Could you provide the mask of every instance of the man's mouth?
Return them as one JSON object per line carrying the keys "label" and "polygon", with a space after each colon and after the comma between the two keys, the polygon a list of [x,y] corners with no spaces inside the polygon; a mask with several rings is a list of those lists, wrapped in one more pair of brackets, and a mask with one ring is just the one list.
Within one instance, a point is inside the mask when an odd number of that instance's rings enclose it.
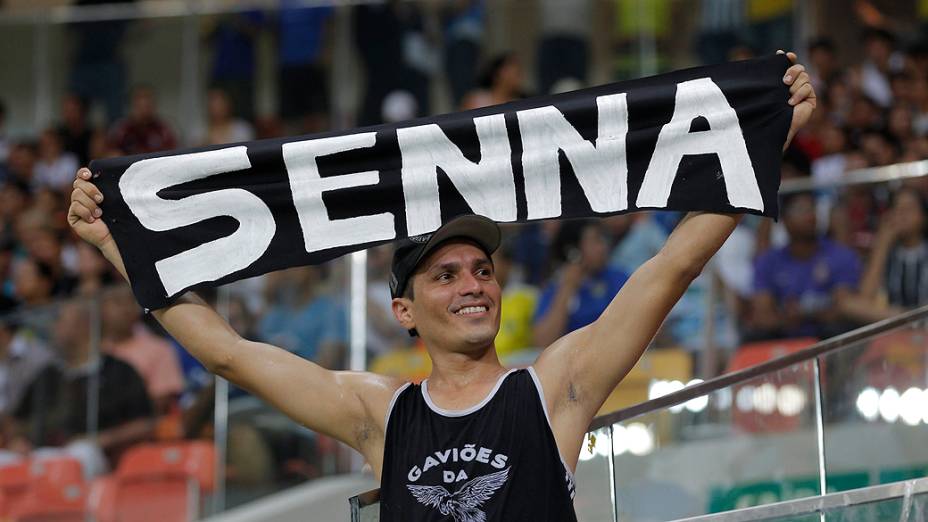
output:
{"label": "man's mouth", "polygon": [[467,315],[481,313],[485,312],[489,309],[485,306],[470,306],[464,307],[457,311],[454,315]]}

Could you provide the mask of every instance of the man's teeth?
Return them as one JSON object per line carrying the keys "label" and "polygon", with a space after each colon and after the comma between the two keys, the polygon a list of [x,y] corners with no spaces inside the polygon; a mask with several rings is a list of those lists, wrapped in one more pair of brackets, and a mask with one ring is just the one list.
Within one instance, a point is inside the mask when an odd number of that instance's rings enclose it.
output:
{"label": "man's teeth", "polygon": [[470,307],[466,307],[456,312],[457,315],[461,315],[475,313],[479,313],[487,311],[487,307],[483,306],[474,306]]}

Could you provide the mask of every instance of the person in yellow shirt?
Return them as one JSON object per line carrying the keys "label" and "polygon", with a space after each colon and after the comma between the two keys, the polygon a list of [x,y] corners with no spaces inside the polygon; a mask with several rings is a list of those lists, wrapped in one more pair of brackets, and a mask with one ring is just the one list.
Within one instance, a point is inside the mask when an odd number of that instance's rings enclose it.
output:
{"label": "person in yellow shirt", "polygon": [[538,298],[538,291],[535,287],[522,283],[513,271],[516,267],[513,262],[513,242],[504,240],[492,257],[496,272],[496,276],[502,290],[500,329],[495,339],[495,344],[499,355],[502,360],[507,361],[519,352],[524,351],[533,347],[533,339],[532,324]]}

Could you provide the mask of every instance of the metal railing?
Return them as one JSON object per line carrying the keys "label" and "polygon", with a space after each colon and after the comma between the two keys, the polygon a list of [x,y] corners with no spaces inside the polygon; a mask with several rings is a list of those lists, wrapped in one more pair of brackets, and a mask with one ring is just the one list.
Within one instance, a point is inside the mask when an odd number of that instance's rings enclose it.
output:
{"label": "metal railing", "polygon": [[[819,495],[803,499],[748,508],[725,514],[702,515],[679,520],[694,521],[739,521],[772,520],[778,515],[816,513],[839,508],[844,505],[878,501],[928,491],[928,478],[900,484],[890,484],[826,495],[825,460],[820,361],[823,356],[836,353],[850,346],[928,319],[928,305],[919,308],[820,342],[800,351],[691,386],[680,390],[594,419],[588,429],[588,434],[603,429],[611,431],[619,423],[651,413],[659,412],[685,404],[695,399],[793,367],[799,363],[810,362],[814,365],[815,408],[818,451]],[[372,490],[350,498],[353,522],[377,520],[376,513],[380,497],[380,490]],[[610,451],[608,455],[612,509],[612,520],[618,521],[619,517],[615,506],[615,455]]]}

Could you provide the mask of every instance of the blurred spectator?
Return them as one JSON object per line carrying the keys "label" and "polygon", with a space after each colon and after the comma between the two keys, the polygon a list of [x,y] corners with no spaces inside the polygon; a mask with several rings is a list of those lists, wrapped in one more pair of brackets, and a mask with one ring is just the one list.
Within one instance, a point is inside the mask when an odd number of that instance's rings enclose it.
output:
{"label": "blurred spectator", "polygon": [[185,386],[176,353],[168,341],[151,333],[141,322],[141,310],[127,284],[121,284],[104,291],[101,307],[102,335],[102,348],[104,352],[130,364],[142,378],[157,414],[162,415],[173,411]]}
{"label": "blurred spectator", "polygon": [[210,85],[225,90],[232,101],[233,112],[249,120],[254,117],[254,102],[256,65],[255,48],[257,37],[264,23],[264,14],[257,9],[220,15],[217,25],[206,35],[213,51],[213,56],[210,75]]}
{"label": "blurred spectator", "polygon": [[52,363],[52,353],[26,329],[21,329],[10,317],[0,318],[0,417],[11,414],[13,410],[20,402],[28,386],[39,373]]}
{"label": "blurred spectator", "polygon": [[892,33],[884,29],[873,27],[865,29],[862,38],[864,45],[865,61],[859,66],[860,87],[864,95],[873,100],[882,108],[888,108],[892,102],[892,91],[889,79],[891,74],[901,69],[901,63],[898,56],[894,55],[895,43],[895,38]]}
{"label": "blurred spectator", "polygon": [[506,53],[495,58],[486,66],[480,77],[478,89],[467,94],[462,104],[462,110],[472,109],[495,105],[512,101],[526,97],[523,87],[524,78],[521,63],[514,53]]}
{"label": "blurred spectator", "polygon": [[85,99],[76,94],[72,93],[65,96],[62,102],[62,122],[57,128],[61,141],[64,150],[72,154],[77,158],[79,165],[84,166],[88,165],[91,158],[91,146],[95,132],[87,120],[87,103]]}
{"label": "blurred spectator", "polygon": [[542,292],[534,318],[535,327],[534,336],[535,346],[546,347],[564,334],[576,330],[593,322],[605,309],[627,280],[628,274],[608,267],[609,239],[603,224],[598,220],[571,220],[563,223],[552,245],[552,256],[557,262],[566,263]]}
{"label": "blurred spectator", "polygon": [[203,145],[216,145],[254,140],[254,130],[248,122],[234,117],[228,95],[224,90],[217,88],[211,88],[207,95],[207,102],[208,120],[205,140],[201,140]]}
{"label": "blurred spectator", "polygon": [[96,295],[106,287],[120,281],[113,274],[113,267],[102,255],[98,249],[85,242],[81,241],[76,244],[77,266],[77,279],[75,291],[77,295],[90,297]]}
{"label": "blurred spectator", "polygon": [[334,369],[342,367],[347,341],[347,314],[342,305],[322,289],[322,267],[306,266],[267,274],[266,298],[269,308],[257,326],[259,336],[262,340],[282,347],[306,359],[312,360],[327,368]]}
{"label": "blurred spectator", "polygon": [[292,129],[300,133],[313,133],[328,129],[328,114],[330,109],[327,46],[329,30],[334,10],[331,6],[305,7],[297,0],[283,0],[280,5],[278,28],[279,74],[278,78],[280,113]]}
{"label": "blurred spectator", "polygon": [[813,39],[808,45],[809,61],[806,66],[816,93],[821,97],[825,94],[827,83],[833,80],[839,72],[839,66],[834,42],[830,38],[822,37]]}
{"label": "blurred spectator", "polygon": [[[54,332],[55,343],[63,360],[63,365],[49,365],[30,384],[15,414],[19,436],[27,441],[16,446],[38,448],[32,455],[37,458],[61,453],[80,459],[87,477],[96,476],[113,467],[122,451],[132,445],[150,438],[153,426],[152,419],[153,409],[141,378],[131,366],[107,354],[95,354],[90,345],[90,314],[86,305],[78,303],[65,303],[61,308]],[[92,440],[85,437],[91,430],[87,419],[89,379],[95,379],[98,389],[96,432]]]}
{"label": "blurred spectator", "polygon": [[[87,100],[102,102],[108,123],[116,122],[123,114],[125,103],[125,88],[127,73],[123,57],[121,55],[125,33],[130,22],[126,20],[111,19],[100,21],[75,23],[71,27],[76,38],[75,51],[68,90]],[[75,5],[126,4],[134,2],[134,0],[76,0]]]}
{"label": "blurred spectator", "polygon": [[[64,246],[59,232],[46,226],[31,228],[25,241],[25,247],[30,256],[40,264],[48,268],[51,274],[53,282],[52,292],[53,296],[66,296],[72,293],[77,284],[77,280],[65,266],[64,253]],[[54,199],[55,203],[61,199]]]}
{"label": "blurred spectator", "polygon": [[53,294],[55,283],[54,274],[50,266],[31,258],[26,258],[17,262],[14,267],[14,296],[20,304],[27,306],[37,306],[49,303]]}
{"label": "blurred spectator", "polygon": [[138,154],[172,149],[176,147],[176,139],[168,125],[161,120],[157,113],[155,92],[149,87],[139,86],[133,90],[129,117],[114,125],[109,137],[110,145],[124,155]]}
{"label": "blurred spectator", "polygon": [[[609,264],[613,269],[627,273],[631,273],[660,251],[679,217],[679,213],[662,212],[658,213],[646,211],[634,214],[632,223],[628,232],[616,245],[610,255]],[[672,221],[667,219],[673,215]]]}
{"label": "blurred spectator", "polygon": [[454,108],[460,106],[465,95],[475,87],[476,72],[481,52],[481,43],[483,39],[486,8],[484,0],[445,0],[443,13],[445,44],[444,64]]}
{"label": "blurred spectator", "polygon": [[366,315],[367,321],[366,335],[368,352],[375,357],[396,349],[406,347],[411,344],[411,339],[406,330],[398,324],[393,314],[391,305],[392,299],[387,278],[389,273],[393,250],[391,244],[368,249],[368,260],[367,311]]}
{"label": "blurred spectator", "polygon": [[417,116],[426,114],[430,108],[430,76],[437,64],[437,56],[433,43],[425,35],[425,23],[420,4],[392,0],[379,4],[361,4],[354,9],[354,28],[355,40],[365,71],[365,84],[362,104],[357,123],[362,126],[380,123],[384,99],[391,93],[398,90],[408,91],[416,100]]}
{"label": "blurred spectator", "polygon": [[40,134],[39,149],[39,158],[34,168],[34,175],[32,181],[34,187],[47,187],[57,191],[70,187],[79,166],[77,157],[63,149],[60,133],[53,129],[47,129]]}
{"label": "blurred spectator", "polygon": [[748,31],[751,46],[756,53],[768,54],[778,49],[789,49],[793,44],[793,2],[799,0],[746,0]]}
{"label": "blurred spectator", "polygon": [[500,307],[501,311],[500,328],[495,340],[496,351],[501,357],[506,358],[518,352],[535,346],[533,335],[533,321],[538,300],[538,289],[522,282],[517,266],[513,262],[513,242],[508,237],[492,255],[495,275],[502,291]]}
{"label": "blurred spectator", "polygon": [[745,41],[745,2],[741,0],[702,0],[699,18],[699,32],[697,36],[696,50],[702,64],[715,64],[728,61],[731,50]]}
{"label": "blurred spectator", "polygon": [[883,217],[860,290],[860,295],[872,307],[878,309],[890,308],[890,313],[918,307],[928,303],[928,241],[925,236],[928,231],[928,205],[924,196],[913,188],[903,187],[894,193],[891,205]]}
{"label": "blurred spectator", "polygon": [[781,216],[789,236],[789,243],[784,247],[772,249],[760,255],[756,261],[754,271],[754,288],[751,338],[800,337],[829,337],[847,329],[849,319],[839,305],[856,291],[860,276],[860,261],[854,252],[828,239],[819,236],[816,229],[816,219],[813,195],[799,192],[784,198]]}
{"label": "blurred spectator", "polygon": [[14,226],[19,216],[28,208],[31,203],[31,192],[28,184],[17,179],[13,178],[5,182],[0,188],[0,230],[1,240],[11,242],[15,239],[15,231]]}
{"label": "blurred spectator", "polygon": [[[2,99],[0,99],[0,171],[5,171],[10,151],[10,142],[6,135],[5,127],[7,114],[6,113],[6,106]],[[5,179],[5,172],[0,180]]]}
{"label": "blurred spectator", "polygon": [[27,141],[19,141],[11,147],[8,159],[8,179],[14,179],[31,186],[38,154],[38,148],[35,143]]}
{"label": "blurred spectator", "polygon": [[540,35],[537,60],[538,82],[538,89],[541,94],[550,94],[554,85],[560,80],[570,78],[586,83],[588,79],[588,66],[590,53],[589,44],[592,28],[592,2],[588,0],[578,0],[571,2],[564,2],[560,0],[541,0],[540,9]]}

